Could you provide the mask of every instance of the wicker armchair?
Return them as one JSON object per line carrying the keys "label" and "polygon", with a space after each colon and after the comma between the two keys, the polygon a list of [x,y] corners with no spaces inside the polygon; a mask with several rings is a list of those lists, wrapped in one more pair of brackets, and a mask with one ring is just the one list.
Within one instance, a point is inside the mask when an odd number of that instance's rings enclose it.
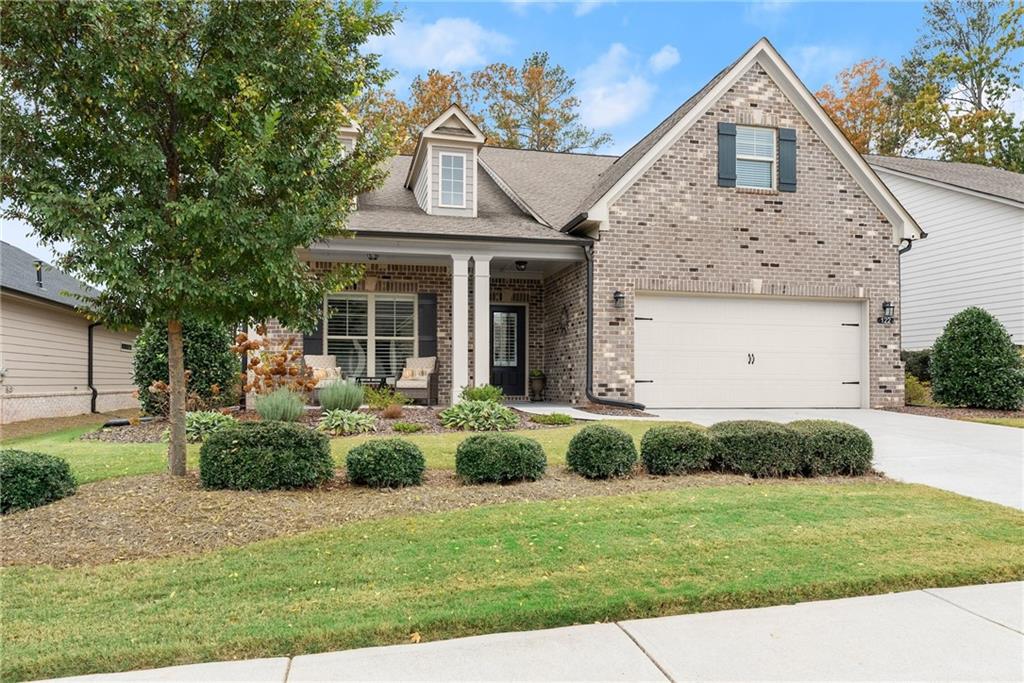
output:
{"label": "wicker armchair", "polygon": [[427,406],[435,405],[438,400],[438,384],[436,368],[436,357],[425,357],[421,358],[407,358],[402,376],[396,380],[395,389],[414,400],[424,400]]}

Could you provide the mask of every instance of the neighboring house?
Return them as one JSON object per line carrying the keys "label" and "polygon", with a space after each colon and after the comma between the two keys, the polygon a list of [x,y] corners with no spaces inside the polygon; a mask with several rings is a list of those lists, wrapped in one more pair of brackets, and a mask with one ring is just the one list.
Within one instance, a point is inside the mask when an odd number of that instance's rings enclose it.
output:
{"label": "neighboring house", "polygon": [[[494,383],[516,398],[525,395],[529,370],[547,373],[547,400],[574,403],[617,401],[657,407],[857,407],[903,405],[903,368],[900,360],[898,247],[923,233],[766,39],[762,39],[620,157],[490,148],[467,115],[454,104],[421,133],[414,155],[393,158],[390,176],[380,190],[360,197],[349,226],[356,236],[316,244],[302,255],[320,269],[342,261],[366,264],[366,278],[359,284],[324,301],[325,325],[303,339],[305,354],[334,354],[346,375],[399,376],[407,357],[437,356],[442,400],[451,400],[465,385]],[[273,338],[289,334],[271,324]]]}
{"label": "neighboring house", "polygon": [[81,303],[68,293],[91,294],[94,290],[7,242],[0,242],[0,425],[35,418],[67,416],[133,407],[138,404],[133,395],[132,365],[135,334],[112,331],[91,322],[75,309]]}
{"label": "neighboring house", "polygon": [[1024,345],[1024,175],[980,165],[919,159],[867,156],[867,160],[897,198],[928,235],[928,239],[902,255],[902,333],[904,349],[916,350],[931,347],[951,316],[968,307],[978,306],[995,315],[1007,328],[1016,344]]}

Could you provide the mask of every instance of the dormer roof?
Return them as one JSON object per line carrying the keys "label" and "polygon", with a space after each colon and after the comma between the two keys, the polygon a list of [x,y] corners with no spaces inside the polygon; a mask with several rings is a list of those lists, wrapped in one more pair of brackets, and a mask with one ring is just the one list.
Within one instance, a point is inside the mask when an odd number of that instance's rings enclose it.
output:
{"label": "dormer roof", "polygon": [[485,143],[485,135],[458,103],[451,103],[449,107],[423,130],[418,137],[417,144],[409,170],[404,183],[406,188],[412,189],[417,175],[426,155],[427,142],[434,141],[457,145],[467,145],[477,149]]}

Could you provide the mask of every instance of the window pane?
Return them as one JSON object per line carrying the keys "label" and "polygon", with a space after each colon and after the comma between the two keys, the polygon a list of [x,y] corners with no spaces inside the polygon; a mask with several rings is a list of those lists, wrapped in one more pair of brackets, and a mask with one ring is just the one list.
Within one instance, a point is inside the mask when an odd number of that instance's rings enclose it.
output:
{"label": "window pane", "polygon": [[772,183],[773,163],[768,161],[756,161],[741,159],[737,159],[736,163],[737,185],[745,187],[764,188],[771,189]]}
{"label": "window pane", "polygon": [[400,376],[405,365],[406,359],[414,356],[414,340],[393,340],[377,338],[375,342],[375,372],[377,376]]}
{"label": "window pane", "polygon": [[452,205],[460,206],[464,204],[464,160],[461,156],[441,155],[441,175],[440,182],[441,204]]}
{"label": "window pane", "polygon": [[738,156],[758,156],[772,158],[774,154],[774,144],[775,130],[766,128],[759,128],[737,127],[736,144],[736,151]]}
{"label": "window pane", "polygon": [[367,376],[367,339],[328,339],[327,346],[327,353],[336,357],[338,366],[345,377]]}
{"label": "window pane", "polygon": [[414,321],[415,309],[414,302],[410,299],[400,298],[392,299],[377,297],[375,301],[375,334],[378,339],[382,337],[414,337]]}
{"label": "window pane", "polygon": [[492,364],[496,367],[515,367],[517,363],[517,314],[510,312],[496,312],[492,313],[493,335]]}
{"label": "window pane", "polygon": [[328,336],[367,336],[368,311],[367,298],[364,296],[328,299],[328,309],[327,332]]}

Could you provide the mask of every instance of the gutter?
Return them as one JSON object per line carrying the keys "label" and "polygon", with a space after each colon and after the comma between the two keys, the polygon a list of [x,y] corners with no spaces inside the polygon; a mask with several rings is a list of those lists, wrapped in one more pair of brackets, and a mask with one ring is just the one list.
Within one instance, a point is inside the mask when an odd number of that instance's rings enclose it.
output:
{"label": "gutter", "polygon": [[[587,309],[586,372],[587,373],[585,394],[587,399],[594,403],[629,409],[644,410],[645,406],[639,403],[596,397],[593,392],[593,286],[594,272],[592,254],[593,244],[583,246],[587,267]],[[586,214],[581,214],[582,218],[578,223],[586,218]]]}
{"label": "gutter", "polygon": [[87,384],[91,392],[90,412],[94,414],[98,413],[97,406],[98,391],[94,385],[94,328],[102,324],[98,322],[89,323],[87,334]]}
{"label": "gutter", "polygon": [[582,212],[573,218],[564,226],[559,230],[562,232],[569,233],[576,227],[583,222],[587,220],[588,216],[587,212]]}
{"label": "gutter", "polygon": [[901,246],[898,250],[898,255],[902,255],[910,251],[914,241],[908,238],[904,238],[900,241],[906,243],[906,246]]}

